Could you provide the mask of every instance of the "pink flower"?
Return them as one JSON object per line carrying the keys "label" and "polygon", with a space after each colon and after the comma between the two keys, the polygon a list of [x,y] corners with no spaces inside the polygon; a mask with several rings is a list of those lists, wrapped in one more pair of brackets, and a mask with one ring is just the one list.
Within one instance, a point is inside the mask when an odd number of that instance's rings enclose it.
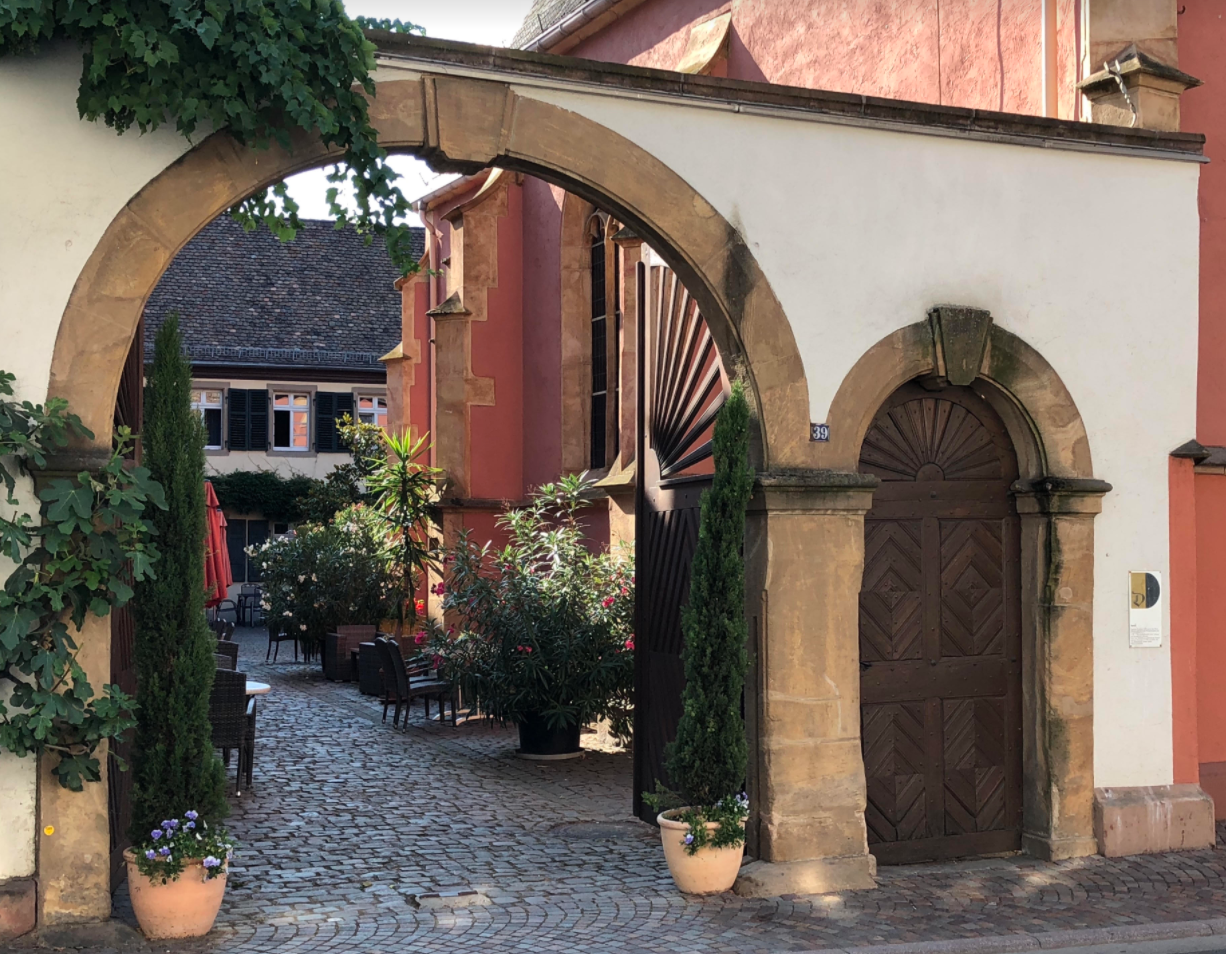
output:
{"label": "pink flower", "polygon": [[423,631],[422,631],[415,634],[414,640],[416,645],[423,645],[427,640],[427,634]]}
{"label": "pink flower", "polygon": [[623,597],[631,595],[629,589],[625,587],[622,587],[620,592]]}
{"label": "pink flower", "polygon": [[634,651],[635,647],[635,641],[634,636],[632,633],[631,636],[625,640],[624,644],[624,648],[629,651]]}
{"label": "pink flower", "polygon": [[440,581],[440,582],[429,589],[431,593],[438,596],[443,596],[445,592],[445,588],[444,583]]}
{"label": "pink flower", "polygon": [[602,600],[602,605],[605,609],[609,608],[613,605],[615,601],[615,597],[611,595]]}

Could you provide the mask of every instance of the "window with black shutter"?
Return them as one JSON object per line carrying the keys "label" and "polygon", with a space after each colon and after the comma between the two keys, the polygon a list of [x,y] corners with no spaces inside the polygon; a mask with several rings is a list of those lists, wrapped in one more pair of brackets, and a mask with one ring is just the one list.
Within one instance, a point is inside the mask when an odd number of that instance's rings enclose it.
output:
{"label": "window with black shutter", "polygon": [[247,571],[248,563],[245,551],[247,532],[247,520],[227,518],[227,547],[234,583],[247,582]]}
{"label": "window with black shutter", "polygon": [[229,449],[235,450],[266,451],[268,446],[268,395],[265,389],[242,389],[230,388],[228,394],[228,427]]}
{"label": "window with black shutter", "polygon": [[[251,548],[261,547],[268,540],[269,532],[269,521],[265,519],[261,520],[252,519],[247,521],[247,546]],[[247,582],[254,583],[262,581],[262,575],[253,563],[249,563],[247,571]]]}
{"label": "window with black shutter", "polygon": [[352,419],[354,415],[353,395],[349,392],[317,392],[315,396],[315,418],[316,450],[321,453],[336,453],[348,451],[341,438],[339,429],[341,419],[347,415]]}

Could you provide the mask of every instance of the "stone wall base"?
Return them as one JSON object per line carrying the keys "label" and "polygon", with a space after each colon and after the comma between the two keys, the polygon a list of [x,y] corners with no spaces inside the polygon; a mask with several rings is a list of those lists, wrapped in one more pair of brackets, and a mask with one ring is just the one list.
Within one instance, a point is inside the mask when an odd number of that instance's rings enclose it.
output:
{"label": "stone wall base", "polygon": [[870,854],[850,857],[784,862],[753,861],[743,866],[733,889],[736,894],[745,897],[773,897],[792,894],[819,894],[845,890],[875,889],[876,859]]}
{"label": "stone wall base", "polygon": [[1214,762],[1212,763],[1200,763],[1199,767],[1200,781],[1201,788],[1213,799],[1215,806],[1215,815],[1218,820],[1226,819],[1226,762]]}
{"label": "stone wall base", "polygon": [[0,882],[0,941],[9,940],[23,935],[33,930],[36,925],[37,884],[33,878]]}
{"label": "stone wall base", "polygon": [[1095,789],[1094,812],[1094,829],[1100,854],[1112,857],[1211,847],[1215,844],[1214,801],[1196,784],[1178,784],[1164,786]]}
{"label": "stone wall base", "polygon": [[1021,846],[1024,853],[1043,861],[1054,862],[1098,854],[1097,840],[1092,836],[1077,836],[1058,838],[1023,831]]}

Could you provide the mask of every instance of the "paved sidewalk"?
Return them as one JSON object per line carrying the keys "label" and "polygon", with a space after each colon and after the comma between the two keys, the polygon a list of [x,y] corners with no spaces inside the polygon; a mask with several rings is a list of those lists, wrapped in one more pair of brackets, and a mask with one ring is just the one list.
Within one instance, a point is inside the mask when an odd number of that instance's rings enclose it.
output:
{"label": "paved sidewalk", "polygon": [[[362,954],[439,951],[522,952],[766,954],[1011,936],[988,944],[1000,952],[1086,943],[1054,932],[1113,928],[1121,939],[1177,933],[1209,934],[1226,914],[1226,851],[1213,850],[1121,860],[1093,857],[1053,865],[1017,858],[881,869],[879,890],[812,897],[687,899],[676,892],[665,867],[656,830],[630,817],[631,759],[624,753],[595,752],[576,762],[532,763],[514,758],[514,732],[476,723],[453,728],[424,723],[419,707],[407,735],[380,723],[380,708],[353,685],[326,683],[315,666],[286,662],[265,666],[262,632],[241,632],[240,667],[274,687],[261,702],[254,788],[237,799],[230,826],[242,846],[214,935],[203,941],[155,947],[193,953],[340,951]],[[1201,922],[1200,928],[1176,927],[1174,922]]]}

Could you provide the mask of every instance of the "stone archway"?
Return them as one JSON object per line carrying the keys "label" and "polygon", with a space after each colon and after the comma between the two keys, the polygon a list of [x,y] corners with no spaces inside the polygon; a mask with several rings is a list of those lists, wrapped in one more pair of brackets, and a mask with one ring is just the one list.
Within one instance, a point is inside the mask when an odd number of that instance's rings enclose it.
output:
{"label": "stone archway", "polygon": [[[636,145],[595,122],[559,107],[517,95],[510,84],[442,75],[380,81],[370,114],[388,150],[416,154],[439,166],[467,171],[492,166],[525,172],[550,181],[611,211],[657,248],[700,303],[725,363],[746,377],[758,409],[755,455],[760,466],[804,466],[809,463],[807,387],[802,363],[790,325],[764,275],[735,228],[671,169]],[[51,368],[49,394],[67,399],[94,433],[94,448],[109,448],[112,410],[120,371],[145,301],[174,255],[197,231],[236,202],[287,175],[334,160],[336,155],[306,136],[296,136],[293,150],[257,151],[240,146],[224,132],[212,135],[147,184],[112,222],[91,255],[72,292],[59,329]]]}
{"label": "stone archway", "polygon": [[990,404],[1004,423],[1017,455],[1020,479],[1012,487],[1021,519],[1023,698],[1023,849],[1049,860],[1095,853],[1093,818],[1093,643],[1092,610],[1094,566],[1093,520],[1110,485],[1095,478],[1086,431],[1071,394],[1049,363],[1025,341],[994,324],[989,313],[969,308],[937,307],[926,320],[903,328],[874,345],[847,374],[832,404],[830,454],[840,461],[860,459],[861,445],[877,407],[904,382],[926,378],[971,388]]}

